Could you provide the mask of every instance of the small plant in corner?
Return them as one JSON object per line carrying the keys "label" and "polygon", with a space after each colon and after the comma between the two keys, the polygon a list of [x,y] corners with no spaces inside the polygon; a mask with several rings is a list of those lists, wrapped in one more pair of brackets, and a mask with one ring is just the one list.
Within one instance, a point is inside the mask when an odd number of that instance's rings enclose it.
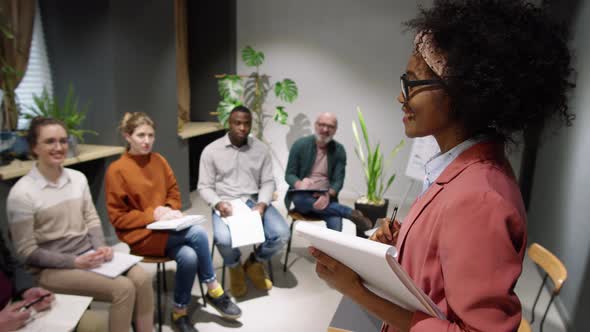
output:
{"label": "small plant in corner", "polygon": [[269,91],[274,91],[275,96],[284,102],[292,103],[298,96],[298,89],[296,83],[292,80],[288,78],[270,84],[270,76],[260,73],[260,67],[263,63],[265,58],[264,53],[255,50],[250,46],[246,46],[241,53],[242,60],[247,67],[256,68],[253,72],[248,75],[234,75],[228,74],[216,75],[218,82],[218,89],[221,99],[216,110],[213,114],[217,115],[219,122],[226,128],[230,110],[239,105],[243,105],[249,108],[253,113],[253,131],[258,139],[265,141],[263,135],[265,126],[271,118],[276,122],[285,125],[287,122],[288,114],[284,106],[280,105],[275,108],[274,112],[265,112],[264,105]]}
{"label": "small plant in corner", "polygon": [[381,151],[379,142],[374,147],[370,143],[367,127],[361,110],[357,106],[358,120],[360,125],[362,136],[362,143],[356,123],[353,120],[352,127],[353,133],[356,143],[355,152],[361,163],[367,188],[365,195],[358,199],[356,203],[372,205],[384,205],[386,201],[382,198],[394,181],[396,176],[395,172],[388,176],[388,171],[391,161],[401,149],[405,143],[403,139],[397,144],[389,154],[386,161],[384,155]]}

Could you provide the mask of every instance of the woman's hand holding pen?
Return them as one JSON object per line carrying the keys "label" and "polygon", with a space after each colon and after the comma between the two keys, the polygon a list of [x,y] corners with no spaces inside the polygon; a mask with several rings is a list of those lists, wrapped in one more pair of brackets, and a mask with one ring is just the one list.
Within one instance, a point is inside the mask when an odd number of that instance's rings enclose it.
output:
{"label": "woman's hand holding pen", "polygon": [[401,225],[397,219],[393,221],[387,218],[383,218],[379,220],[383,221],[382,222],[380,227],[373,234],[370,238],[370,240],[380,242],[386,244],[394,245],[397,241],[397,239]]}
{"label": "woman's hand holding pen", "polygon": [[26,290],[22,295],[24,301],[26,306],[33,307],[37,312],[45,310],[49,308],[56,297],[49,291],[43,288],[39,287],[34,287]]}
{"label": "woman's hand holding pen", "polygon": [[31,315],[31,310],[28,309],[24,310],[20,310],[25,307],[26,303],[25,301],[19,301],[19,302],[7,304],[0,312],[0,331],[13,331],[17,330],[25,325]]}
{"label": "woman's hand holding pen", "polygon": [[384,218],[378,220],[382,222],[380,228],[376,230],[370,238],[371,240],[387,244],[395,245],[399,232],[401,225],[396,218],[398,210],[398,205],[393,210],[392,217],[388,220]]}

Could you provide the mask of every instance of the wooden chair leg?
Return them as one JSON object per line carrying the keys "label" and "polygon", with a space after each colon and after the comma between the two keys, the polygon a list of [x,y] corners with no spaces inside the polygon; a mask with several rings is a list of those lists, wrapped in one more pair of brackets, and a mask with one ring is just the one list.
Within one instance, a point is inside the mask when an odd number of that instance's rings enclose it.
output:
{"label": "wooden chair leg", "polygon": [[290,226],[290,234],[286,253],[284,266],[283,271],[286,272],[288,264],[288,259],[291,248],[292,239],[293,235],[293,230],[296,220],[292,219],[292,222]]}

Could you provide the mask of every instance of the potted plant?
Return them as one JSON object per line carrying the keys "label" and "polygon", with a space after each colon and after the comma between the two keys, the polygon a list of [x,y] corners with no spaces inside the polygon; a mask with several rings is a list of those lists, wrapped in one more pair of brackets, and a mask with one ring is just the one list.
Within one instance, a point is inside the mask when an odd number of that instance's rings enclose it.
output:
{"label": "potted plant", "polygon": [[218,82],[218,89],[221,99],[216,110],[213,114],[217,115],[219,122],[226,128],[230,112],[235,106],[244,105],[250,109],[253,113],[253,131],[257,138],[266,143],[263,133],[265,125],[270,118],[284,126],[287,122],[288,114],[285,110],[285,106],[280,105],[275,108],[274,112],[267,112],[264,108],[264,104],[268,93],[272,90],[277,98],[285,102],[291,103],[298,97],[298,89],[296,84],[293,80],[286,78],[281,81],[270,83],[270,76],[260,73],[260,67],[263,63],[265,58],[263,53],[255,50],[251,46],[246,46],[241,52],[242,60],[246,66],[256,68],[250,75],[230,75],[228,74],[216,75]]}
{"label": "potted plant", "polygon": [[356,142],[355,152],[361,163],[366,184],[366,193],[355,202],[355,208],[363,212],[374,224],[378,218],[382,218],[386,216],[388,205],[388,200],[382,198],[395,180],[396,174],[387,175],[391,161],[401,149],[405,143],[403,139],[393,149],[385,161],[384,156],[380,149],[380,142],[373,147],[370,143],[366,124],[361,110],[357,106],[358,120],[360,125],[364,147],[361,141],[357,127],[356,122],[352,123],[353,134]]}
{"label": "potted plant", "polygon": [[98,133],[92,130],[83,129],[79,128],[86,116],[88,108],[88,103],[83,106],[79,109],[78,104],[78,99],[74,94],[74,89],[70,83],[64,103],[60,107],[59,103],[50,96],[44,87],[41,96],[33,95],[34,106],[29,108],[30,112],[24,114],[25,119],[31,119],[37,116],[53,118],[63,122],[69,135],[69,149],[68,156],[70,157],[79,155],[77,143],[83,143],[84,139],[83,134],[90,134],[97,135]]}

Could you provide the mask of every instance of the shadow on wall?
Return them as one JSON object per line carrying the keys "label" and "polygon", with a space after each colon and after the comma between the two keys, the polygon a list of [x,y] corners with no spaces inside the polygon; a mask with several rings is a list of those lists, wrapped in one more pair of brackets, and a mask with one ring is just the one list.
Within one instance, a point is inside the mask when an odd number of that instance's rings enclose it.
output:
{"label": "shadow on wall", "polygon": [[570,326],[567,327],[572,331],[590,331],[590,319],[588,319],[588,308],[590,308],[590,255],[586,255],[588,258],[585,265],[586,267],[585,271],[581,279],[581,288],[578,294],[578,300],[575,309],[573,317],[571,317]]}
{"label": "shadow on wall", "polygon": [[293,124],[289,126],[289,130],[286,135],[286,139],[287,151],[290,151],[291,147],[296,140],[304,136],[310,135],[312,133],[311,122],[307,116],[303,113],[299,113],[293,120]]}

